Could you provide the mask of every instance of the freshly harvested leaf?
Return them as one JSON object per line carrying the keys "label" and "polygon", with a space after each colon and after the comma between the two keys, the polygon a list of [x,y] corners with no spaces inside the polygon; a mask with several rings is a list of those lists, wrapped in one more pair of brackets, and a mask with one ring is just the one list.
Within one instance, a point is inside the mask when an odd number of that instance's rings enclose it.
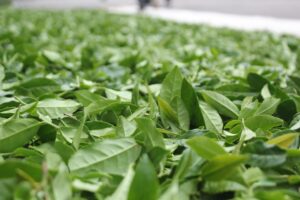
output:
{"label": "freshly harvested leaf", "polygon": [[239,111],[235,104],[230,101],[227,97],[216,92],[210,91],[202,91],[201,93],[206,102],[213,107],[219,112],[224,115],[233,118],[237,118],[239,115]]}
{"label": "freshly harvested leaf", "polygon": [[85,107],[94,102],[97,102],[99,100],[104,100],[104,97],[101,96],[90,92],[86,90],[79,90],[81,91],[76,91],[75,94],[76,97],[79,102],[84,106],[85,106]]}
{"label": "freshly harvested leaf", "polygon": [[269,144],[271,144],[276,145],[282,148],[289,148],[299,136],[299,134],[297,133],[287,133],[271,139],[266,142]]}
{"label": "freshly harvested leaf", "polygon": [[159,192],[159,182],[156,173],[155,169],[149,158],[144,154],[140,159],[138,163],[136,168],[135,175],[132,181],[129,192],[128,197],[129,200],[138,200],[142,199],[149,200],[155,200],[158,198]]}
{"label": "freshly harvested leaf", "polygon": [[181,97],[184,104],[189,114],[190,121],[190,125],[192,128],[196,128],[203,124],[204,122],[199,105],[198,98],[191,84],[185,79],[182,82],[181,93]]}
{"label": "freshly harvested leaf", "polygon": [[204,102],[200,102],[200,106],[203,118],[204,118],[205,125],[208,130],[212,132],[217,134],[221,134],[223,130],[223,124],[222,119],[216,110]]}
{"label": "freshly harvested leaf", "polygon": [[69,163],[69,167],[72,173],[80,174],[82,175],[86,173],[95,171],[101,173],[108,173],[121,175],[125,173],[128,169],[129,165],[133,163],[138,157],[140,152],[140,148],[138,144],[136,144],[134,140],[129,138],[125,138],[123,139],[119,139],[99,141],[92,144],[82,149],[80,149],[70,158]]}
{"label": "freshly harvested leaf", "polygon": [[11,178],[19,176],[23,176],[25,174],[30,177],[34,180],[37,181],[41,181],[42,177],[42,170],[40,166],[36,164],[31,163],[19,160],[9,160],[5,162],[0,162],[0,179]]}
{"label": "freshly harvested leaf", "polygon": [[166,101],[159,97],[158,98],[158,104],[161,111],[166,117],[169,120],[173,123],[177,124],[178,123],[177,114],[172,108]]}
{"label": "freshly harvested leaf", "polygon": [[180,96],[181,92],[181,87],[182,79],[183,79],[180,71],[176,66],[165,78],[162,84],[159,96],[165,101],[169,104],[171,104],[171,103],[176,96]]}
{"label": "freshly harvested leaf", "polygon": [[44,78],[34,78],[36,79],[31,79],[20,84],[17,88],[17,90],[21,93],[32,95],[38,97],[47,94],[56,92],[60,90],[61,88],[56,82],[50,79]]}
{"label": "freshly harvested leaf", "polygon": [[211,139],[207,137],[203,136],[198,136],[200,137],[195,137],[188,140],[187,143],[190,147],[193,150],[200,156],[208,160],[212,160],[215,157],[219,155],[227,154],[227,153],[221,146]]}
{"label": "freshly harvested leaf", "polygon": [[164,148],[165,146],[162,135],[157,131],[153,121],[147,118],[137,118],[136,120],[138,128],[144,136],[145,138],[145,145],[149,150],[154,147],[159,147]]}
{"label": "freshly harvested leaf", "polygon": [[59,64],[63,62],[63,60],[59,53],[53,51],[45,50],[43,52],[43,56],[44,56],[50,61],[54,63],[58,63]]}
{"label": "freshly harvested leaf", "polygon": [[129,103],[130,102],[122,102],[118,100],[112,100],[104,99],[92,103],[87,106],[85,110],[86,114],[89,115],[96,114],[100,114],[104,112],[104,111],[113,110],[117,110],[122,109],[133,104]]}
{"label": "freshly harvested leaf", "polygon": [[183,152],[183,153],[179,163],[176,169],[175,176],[174,174],[174,179],[183,180],[187,177],[191,176],[198,175],[199,167],[200,169],[199,164],[202,164],[203,160],[193,151],[192,151],[189,149],[188,149]]}
{"label": "freshly harvested leaf", "polygon": [[128,195],[132,181],[134,177],[135,172],[134,171],[132,167],[129,167],[128,171],[122,181],[112,195],[107,198],[107,200],[116,200],[114,199],[122,200],[126,200],[128,199]]}
{"label": "freshly harvested leaf", "polygon": [[279,118],[271,116],[272,115],[259,115],[251,117],[250,117],[246,120],[245,121],[245,125],[252,130],[255,131],[258,129],[266,130],[270,130],[272,128],[283,125],[283,120]]}
{"label": "freshly harvested leaf", "polygon": [[234,173],[234,172],[237,168],[237,167],[246,162],[247,158],[247,156],[239,155],[223,154],[225,155],[219,155],[214,157],[203,166],[201,175],[205,180],[212,181],[218,181],[226,178]]}
{"label": "freshly harvested leaf", "polygon": [[36,120],[32,119],[13,119],[0,125],[0,151],[1,153],[10,152],[16,149],[17,148],[22,146],[27,143],[37,134],[38,130],[41,125],[41,123]]}
{"label": "freshly harvested leaf", "polygon": [[68,173],[65,171],[62,171],[58,172],[53,181],[53,191],[55,199],[68,200],[72,198],[72,194],[71,185],[69,180]]}
{"label": "freshly harvested leaf", "polygon": [[206,181],[204,185],[203,191],[207,193],[214,194],[227,192],[234,191],[244,191],[248,189],[243,185],[237,182],[225,180],[220,180],[222,181]]}
{"label": "freshly harvested leaf", "polygon": [[276,166],[283,164],[286,160],[286,152],[276,146],[268,144],[266,144],[261,141],[257,141],[248,144],[243,148],[242,152],[247,154],[248,152],[250,158],[248,162],[253,166],[261,167],[262,168],[268,168]]}
{"label": "freshly harvested leaf", "polygon": [[75,101],[71,100],[66,100],[48,99],[44,99],[46,100],[39,101],[36,108],[39,115],[48,116],[52,119],[56,119],[65,117],[66,113],[67,114],[71,115],[73,113],[78,109],[80,105]]}
{"label": "freshly harvested leaf", "polygon": [[275,98],[271,97],[270,97],[266,99],[262,102],[262,103],[258,108],[255,113],[255,115],[263,115],[267,114],[270,115],[274,114],[280,102],[280,99]]}
{"label": "freshly harvested leaf", "polygon": [[[205,25],[188,25],[133,15],[128,16],[95,10],[75,10],[71,12],[38,10],[33,11],[2,7],[0,14],[0,199],[107,199],[111,200],[146,199],[173,200],[207,199],[271,199],[299,199],[300,156],[298,132],[300,128],[300,86],[300,39],[294,36],[260,32],[249,32],[209,27]],[[174,35],[181,35],[175,41]]]}

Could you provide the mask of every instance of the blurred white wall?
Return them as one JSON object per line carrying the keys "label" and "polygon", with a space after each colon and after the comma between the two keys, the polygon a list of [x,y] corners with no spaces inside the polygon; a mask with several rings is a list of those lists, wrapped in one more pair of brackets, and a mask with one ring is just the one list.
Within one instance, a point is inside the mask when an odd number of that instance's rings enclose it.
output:
{"label": "blurred white wall", "polygon": [[[237,14],[248,15],[257,15],[270,16],[284,18],[296,18],[300,19],[300,0],[171,0],[173,8],[194,10],[203,11],[211,11],[216,12]],[[136,4],[138,0],[13,0],[15,6],[19,7],[42,8],[52,8],[56,9],[63,8],[61,9],[74,8],[95,8],[117,6],[132,5]],[[164,0],[156,0],[160,2],[160,5],[164,5]]]}

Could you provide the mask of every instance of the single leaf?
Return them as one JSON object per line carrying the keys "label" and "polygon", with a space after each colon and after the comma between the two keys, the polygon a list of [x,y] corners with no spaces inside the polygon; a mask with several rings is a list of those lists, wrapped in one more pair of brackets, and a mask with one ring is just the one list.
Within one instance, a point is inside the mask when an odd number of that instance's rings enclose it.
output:
{"label": "single leaf", "polygon": [[161,111],[166,117],[169,120],[173,123],[176,124],[178,124],[177,114],[169,104],[163,99],[159,97],[157,98],[159,107]]}
{"label": "single leaf", "polygon": [[187,110],[183,101],[181,97],[177,97],[176,99],[177,103],[177,116],[179,123],[180,127],[184,130],[189,130],[190,124],[190,116],[188,110]]}
{"label": "single leaf", "polygon": [[135,172],[134,171],[132,166],[130,167],[129,167],[128,171],[122,181],[112,195],[111,195],[105,200],[117,200],[115,199],[122,200],[128,200],[128,195],[132,181],[134,177]]}
{"label": "single leaf", "polygon": [[86,107],[87,106],[94,102],[97,102],[99,100],[104,100],[105,98],[97,94],[92,93],[87,90],[80,90],[75,92],[75,95],[77,99],[82,105]]}
{"label": "single leaf", "polygon": [[52,119],[56,119],[65,117],[66,114],[71,114],[76,111],[79,107],[81,105],[75,101],[71,100],[67,100],[49,99],[44,99],[46,100],[39,101],[36,108],[39,115],[49,116]]}
{"label": "single leaf", "polygon": [[237,182],[225,180],[222,180],[218,181],[206,181],[204,184],[203,191],[210,194],[214,194],[228,192],[246,191],[247,189],[245,186]]}
{"label": "single leaf", "polygon": [[280,99],[279,99],[272,97],[268,97],[270,98],[266,98],[258,108],[255,113],[255,115],[261,115],[266,114],[270,115],[274,114],[280,102]]}
{"label": "single leaf", "polygon": [[131,103],[127,102],[122,102],[118,100],[113,100],[103,99],[94,102],[88,105],[85,109],[86,114],[89,115],[96,114],[100,114],[104,112],[104,111],[113,110],[118,110],[123,109],[128,106],[132,105]]}
{"label": "single leaf", "polygon": [[72,198],[72,193],[70,179],[69,181],[68,173],[65,171],[59,171],[55,177],[52,183],[52,186],[55,199],[68,200]]}
{"label": "single leaf", "polygon": [[300,129],[300,115],[296,115],[296,116],[292,121],[290,126],[290,130],[296,130]]}
{"label": "single leaf", "polygon": [[254,142],[248,143],[242,150],[243,154],[249,154],[249,158],[248,162],[250,165],[259,167],[264,168],[269,168],[277,166],[283,164],[286,160],[286,152],[278,147],[274,145],[267,144],[261,141],[256,141]]}
{"label": "single leaf", "polygon": [[22,82],[17,88],[17,92],[21,93],[22,94],[33,94],[31,95],[38,97],[47,94],[56,92],[61,90],[61,87],[53,80],[45,78],[35,78],[27,81]]}
{"label": "single leaf", "polygon": [[177,96],[180,96],[181,90],[181,88],[182,76],[180,71],[176,66],[165,78],[162,84],[159,96],[163,99],[168,103],[171,104],[172,100]]}
{"label": "single leaf", "polygon": [[144,154],[140,159],[138,163],[136,168],[135,175],[132,181],[128,197],[128,200],[138,200],[142,199],[147,200],[155,200],[158,198],[159,192],[159,184],[155,169],[149,158]]}
{"label": "single leaf", "polygon": [[60,55],[60,54],[54,51],[46,50],[45,50],[41,53],[43,53],[43,57],[44,56],[50,61],[54,63],[62,64],[64,62],[63,59]]}
{"label": "single leaf", "polygon": [[297,133],[287,133],[271,139],[266,142],[269,144],[271,144],[276,145],[282,148],[289,148],[295,141],[299,136],[299,134]]}
{"label": "single leaf", "polygon": [[17,148],[22,146],[30,141],[36,134],[38,130],[41,125],[41,123],[36,120],[32,119],[12,119],[5,123],[0,125],[0,152],[4,153],[6,152],[10,152],[16,149]]}
{"label": "single leaf", "polygon": [[279,119],[281,118],[274,117],[270,115],[258,115],[256,116],[252,116],[245,120],[245,123],[246,127],[250,128],[252,131],[256,131],[257,129],[261,129],[265,131],[269,130],[272,128],[283,125],[283,120]]}
{"label": "single leaf", "polygon": [[[195,166],[196,165],[203,162],[202,158],[201,158],[193,151],[189,149],[186,149],[182,154],[181,158],[176,168],[175,174],[174,175],[174,179],[177,180],[183,180],[190,175],[192,176],[197,174],[192,174],[193,173],[193,169]],[[199,170],[197,169],[196,171],[195,169],[196,173],[198,173]]]}
{"label": "single leaf", "polygon": [[191,149],[195,151],[198,155],[205,159],[210,160],[219,155],[227,154],[227,152],[217,143],[213,140],[207,137],[203,136],[198,136],[200,137],[195,137],[190,139],[186,142]]}
{"label": "single leaf", "polygon": [[217,134],[221,134],[223,130],[223,123],[222,119],[216,110],[209,105],[204,102],[200,102],[200,106],[203,118],[204,118],[205,125],[208,130],[212,132]]}
{"label": "single leaf", "polygon": [[190,83],[185,79],[182,82],[181,93],[181,97],[184,104],[189,114],[191,128],[197,128],[205,123],[204,122],[201,112],[198,100],[198,98],[194,89]]}
{"label": "single leaf", "polygon": [[230,101],[227,97],[216,92],[210,91],[202,91],[201,93],[206,102],[216,109],[218,112],[226,116],[233,118],[237,118],[239,115],[239,111],[235,104]]}
{"label": "single leaf", "polygon": [[123,175],[128,169],[129,165],[133,163],[138,157],[140,153],[140,147],[133,139],[127,138],[122,139],[115,139],[113,140],[109,139],[101,141],[96,142],[84,148],[79,150],[70,158],[69,163],[69,167],[71,172],[79,174],[84,174],[95,171],[102,173],[107,173]]}
{"label": "single leaf", "polygon": [[0,179],[2,179],[16,177],[20,171],[27,174],[30,177],[36,181],[41,181],[42,179],[42,170],[40,166],[36,164],[25,161],[17,160],[7,160],[4,162],[0,162]]}
{"label": "single leaf", "polygon": [[232,174],[237,168],[237,167],[246,162],[247,158],[246,156],[241,155],[237,155],[223,154],[225,155],[220,155],[216,156],[206,163],[202,168],[202,174],[201,172],[202,177],[206,180],[213,181],[218,181],[226,178]]}
{"label": "single leaf", "polygon": [[149,150],[153,148],[154,147],[158,147],[165,148],[165,143],[164,143],[162,135],[157,130],[152,120],[148,118],[137,118],[136,120],[138,128],[144,136],[145,138],[145,145],[148,149]]}

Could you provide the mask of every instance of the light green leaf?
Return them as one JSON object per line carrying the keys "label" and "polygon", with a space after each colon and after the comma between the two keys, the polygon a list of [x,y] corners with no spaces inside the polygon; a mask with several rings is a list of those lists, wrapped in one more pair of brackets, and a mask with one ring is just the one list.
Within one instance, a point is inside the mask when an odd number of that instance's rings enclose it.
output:
{"label": "light green leaf", "polygon": [[36,96],[38,97],[43,95],[56,92],[60,90],[61,89],[60,85],[59,85],[53,80],[45,78],[34,78],[27,81],[22,82],[17,88],[17,91],[22,94],[26,94]]}
{"label": "light green leaf", "polygon": [[270,98],[266,98],[258,108],[255,113],[255,115],[262,115],[266,114],[270,115],[274,114],[280,102],[280,99],[279,99],[272,97],[268,97]]}
{"label": "light green leaf", "polygon": [[3,66],[0,65],[0,90],[2,87],[2,82],[4,79],[5,75]]}
{"label": "light green leaf", "polygon": [[136,120],[138,128],[144,136],[145,138],[145,145],[148,149],[149,150],[153,148],[154,147],[158,147],[165,148],[165,146],[162,135],[157,130],[152,120],[148,118],[137,118]]}
{"label": "light green leaf", "polygon": [[78,174],[84,174],[95,171],[102,173],[108,173],[122,175],[127,172],[129,165],[133,163],[138,157],[140,153],[140,147],[133,139],[127,138],[121,139],[109,139],[101,141],[96,142],[84,148],[79,150],[70,158],[69,163],[69,167],[72,172]]}
{"label": "light green leaf", "polygon": [[169,120],[173,123],[176,124],[178,124],[177,114],[170,105],[166,101],[159,97],[157,98],[159,107],[161,111],[166,117]]}
{"label": "light green leaf", "polygon": [[94,102],[96,102],[100,100],[104,100],[105,98],[97,94],[92,93],[87,90],[80,90],[75,92],[75,95],[78,101],[84,106],[85,106],[85,107]]}
{"label": "light green leaf", "polygon": [[111,110],[117,110],[122,109],[133,104],[129,103],[130,102],[122,102],[118,100],[112,100],[104,99],[102,100],[96,101],[90,104],[86,107],[85,111],[87,115],[98,114],[100,114],[104,112],[104,111]]}
{"label": "light green leaf", "polygon": [[118,187],[111,196],[110,196],[105,200],[117,200],[115,199],[122,200],[128,200],[128,195],[132,181],[134,177],[135,172],[134,171],[132,166],[130,167],[129,167],[128,171],[122,181],[119,185]]}
{"label": "light green leaf", "polygon": [[60,64],[64,63],[64,61],[62,57],[61,58],[60,54],[54,51],[46,50],[45,50],[41,53],[43,53],[43,57],[44,56],[50,61],[54,63],[56,63]]}
{"label": "light green leaf", "polygon": [[236,105],[223,95],[216,92],[210,91],[202,91],[201,93],[206,102],[216,109],[218,112],[226,116],[233,118],[237,118],[239,115],[239,111]]}
{"label": "light green leaf", "polygon": [[5,152],[9,152],[29,142],[36,134],[41,124],[41,123],[33,119],[12,119],[3,124],[0,125],[0,152],[4,153]]}
{"label": "light green leaf", "polygon": [[277,137],[271,139],[266,142],[269,144],[271,144],[276,145],[282,148],[289,148],[295,141],[299,136],[299,134],[297,133],[288,133],[281,135]]}
{"label": "light green leaf", "polygon": [[180,71],[176,66],[165,78],[162,84],[159,96],[168,103],[171,104],[172,100],[177,96],[180,96],[181,88],[182,76]]}
{"label": "light green leaf", "polygon": [[212,132],[217,134],[221,134],[223,130],[223,124],[222,119],[216,110],[212,107],[204,102],[200,102],[200,106],[203,118],[204,118],[205,125],[208,130]]}
{"label": "light green leaf", "polygon": [[39,101],[36,108],[39,115],[49,116],[52,119],[56,119],[65,117],[66,114],[70,114],[69,115],[76,111],[79,107],[81,105],[75,101],[71,100],[67,100],[49,99],[44,99],[46,100]]}
{"label": "light green leaf", "polygon": [[190,139],[186,142],[191,149],[195,151],[198,155],[205,159],[210,160],[219,155],[227,154],[227,152],[217,143],[211,139],[207,137],[203,136],[198,136],[200,137],[195,137]]}
{"label": "light green leaf", "polygon": [[228,192],[232,191],[233,192],[242,191],[246,191],[247,189],[245,186],[237,182],[225,180],[221,180],[219,181],[206,181],[204,185],[203,191],[210,194],[214,194]]}
{"label": "light green leaf", "polygon": [[55,177],[52,183],[52,186],[55,199],[68,200],[72,199],[72,194],[71,185],[69,180],[68,173],[65,171],[59,171]]}
{"label": "light green leaf", "polygon": [[135,175],[132,181],[128,197],[128,200],[141,200],[139,199],[148,200],[155,200],[158,198],[159,192],[159,184],[155,169],[149,158],[144,154],[140,159],[138,164],[137,165]]}
{"label": "light green leaf", "polygon": [[237,167],[244,163],[247,159],[247,157],[242,155],[234,155],[226,154],[224,155],[220,155],[216,156],[209,161],[208,163],[203,166],[202,171],[202,177],[206,180],[214,181],[218,181],[226,178],[232,174],[236,169],[236,167]]}
{"label": "light green leaf", "polygon": [[245,120],[245,125],[252,130],[255,131],[258,129],[261,129],[265,131],[275,127],[280,126],[283,124],[283,120],[279,118],[271,116],[272,115],[258,115],[256,116],[252,116]]}

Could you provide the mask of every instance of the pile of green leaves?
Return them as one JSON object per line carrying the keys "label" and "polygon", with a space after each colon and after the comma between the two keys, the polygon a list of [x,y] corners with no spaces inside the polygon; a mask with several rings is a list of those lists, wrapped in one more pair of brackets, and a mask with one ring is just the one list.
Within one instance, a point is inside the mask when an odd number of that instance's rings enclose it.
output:
{"label": "pile of green leaves", "polygon": [[183,200],[193,199],[280,200],[299,199],[300,169],[299,130],[300,124],[300,39],[290,36],[280,36],[262,32],[244,32],[202,26],[178,24],[136,16],[113,15],[99,11],[31,11],[6,9],[0,11],[0,199],[48,199],[67,200],[71,199],[144,200]]}

